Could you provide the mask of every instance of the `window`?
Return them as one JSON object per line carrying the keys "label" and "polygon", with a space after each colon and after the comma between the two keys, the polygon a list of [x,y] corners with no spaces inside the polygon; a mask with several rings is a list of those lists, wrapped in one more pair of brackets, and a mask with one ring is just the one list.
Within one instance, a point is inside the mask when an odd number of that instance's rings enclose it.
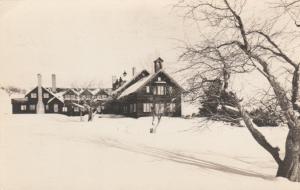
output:
{"label": "window", "polygon": [[159,95],[165,95],[165,87],[163,86],[156,86],[156,88],[154,88],[154,94]]}
{"label": "window", "polygon": [[81,97],[84,101],[86,99],[86,95],[82,95]]}
{"label": "window", "polygon": [[76,96],[74,95],[70,95],[70,99],[72,100],[76,100]]}
{"label": "window", "polygon": [[74,107],[74,112],[79,112],[79,108],[78,107]]}
{"label": "window", "polygon": [[130,113],[136,112],[136,104],[130,104]]}
{"label": "window", "polygon": [[158,113],[156,114],[160,113],[164,113],[165,109],[164,108],[164,104],[162,103],[156,103],[155,106],[155,113]]}
{"label": "window", "polygon": [[43,96],[45,98],[49,98],[49,93],[44,93]]}
{"label": "window", "polygon": [[36,107],[36,106],[32,104],[33,105],[30,105],[29,109],[32,111],[34,111]]}
{"label": "window", "polygon": [[150,103],[144,103],[143,106],[143,112],[151,112],[151,110],[152,104]]}
{"label": "window", "polygon": [[25,111],[27,106],[25,105],[21,105],[21,111]]}
{"label": "window", "polygon": [[148,86],[146,86],[146,93],[150,93],[150,87]]}
{"label": "window", "polygon": [[161,77],[159,77],[158,76],[157,81],[161,81]]}
{"label": "window", "polygon": [[49,110],[49,105],[46,105],[45,108],[47,110]]}
{"label": "window", "polygon": [[65,100],[70,100],[71,99],[70,95],[65,95]]}
{"label": "window", "polygon": [[123,113],[127,113],[128,109],[126,105],[124,105],[123,108]]}
{"label": "window", "polygon": [[37,93],[31,93],[31,98],[37,98]]}
{"label": "window", "polygon": [[172,86],[169,86],[168,89],[169,89],[169,93],[170,95],[173,94],[173,90]]}
{"label": "window", "polygon": [[63,112],[67,112],[68,110],[68,108],[64,106],[62,109]]}
{"label": "window", "polygon": [[54,112],[58,112],[59,108],[58,109],[58,104],[54,104],[53,107]]}
{"label": "window", "polygon": [[176,105],[174,104],[176,103],[171,103],[170,106],[170,112],[175,112]]}

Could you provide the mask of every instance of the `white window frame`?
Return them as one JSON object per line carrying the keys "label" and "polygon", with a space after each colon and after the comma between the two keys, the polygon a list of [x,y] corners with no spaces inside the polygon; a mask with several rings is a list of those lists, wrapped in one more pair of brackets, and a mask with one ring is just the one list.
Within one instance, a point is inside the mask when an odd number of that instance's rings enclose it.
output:
{"label": "white window frame", "polygon": [[151,109],[152,103],[143,103],[143,112],[146,113],[150,113],[151,111]]}
{"label": "white window frame", "polygon": [[26,111],[27,107],[27,105],[21,105],[20,108],[21,111]]}
{"label": "white window frame", "polygon": [[62,112],[68,112],[68,107],[64,106],[62,108]]}
{"label": "white window frame", "polygon": [[146,87],[146,93],[150,93],[150,86],[146,86],[145,89]]}
{"label": "white window frame", "polygon": [[57,113],[59,112],[59,108],[58,104],[53,104],[53,110],[56,114]]}
{"label": "white window frame", "polygon": [[157,95],[165,95],[166,89],[165,91],[165,86],[159,85],[157,86],[155,86],[154,94]]}
{"label": "white window frame", "polygon": [[37,98],[37,93],[31,93],[30,97],[31,95],[31,98]]}

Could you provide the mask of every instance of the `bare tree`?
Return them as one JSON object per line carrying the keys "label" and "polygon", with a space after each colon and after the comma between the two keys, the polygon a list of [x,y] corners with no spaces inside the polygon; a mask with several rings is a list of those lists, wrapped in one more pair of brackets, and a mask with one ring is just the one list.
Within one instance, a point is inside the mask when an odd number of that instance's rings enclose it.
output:
{"label": "bare tree", "polygon": [[188,63],[186,67],[178,71],[189,70],[193,70],[198,71],[190,79],[188,84],[189,86],[188,94],[192,101],[199,99],[203,106],[207,105],[212,108],[205,111],[211,113],[205,116],[208,116],[212,119],[225,121],[233,123],[239,123],[239,116],[235,113],[231,113],[231,108],[236,106],[234,102],[230,101],[231,93],[229,89],[229,85],[231,76],[240,73],[250,72],[253,68],[248,62],[249,60],[247,57],[241,56],[243,54],[237,48],[227,47],[220,50],[213,41],[206,39],[200,44],[195,45],[185,44],[183,51],[179,59]]}
{"label": "bare tree", "polygon": [[[80,96],[79,94],[78,99],[79,100],[71,100],[73,105],[78,107],[80,110],[80,120],[83,121],[83,116],[84,114],[88,114],[88,122],[93,121],[93,119],[97,112],[97,108],[99,107],[99,103],[97,97],[92,95],[90,96]],[[72,87],[77,89],[78,91],[79,89],[79,93],[86,91],[90,91],[94,85],[94,82],[92,81],[88,81],[90,82],[86,82],[79,86],[75,83],[72,84]]]}
{"label": "bare tree", "polygon": [[150,133],[156,133],[159,125],[163,116],[165,115],[172,114],[175,109],[176,111],[176,107],[172,107],[172,105],[176,105],[175,102],[176,99],[179,95],[180,97],[182,93],[181,89],[173,88],[169,88],[169,86],[165,86],[165,94],[164,101],[162,101],[162,102],[157,99],[155,94],[153,94],[151,99],[152,99],[151,111],[152,117],[152,128],[150,128]]}
{"label": "bare tree", "polygon": [[[271,145],[267,140],[263,134],[256,129],[249,114],[242,105],[242,99],[235,95],[235,99],[238,106],[238,110],[241,115],[246,126],[257,143],[261,145],[264,149],[270,153],[278,165],[277,176],[285,177],[292,181],[300,182],[300,122],[298,116],[298,110],[297,101],[299,97],[299,61],[295,61],[278,43],[284,34],[284,29],[288,29],[287,27],[283,28],[273,27],[277,24],[278,20],[274,19],[267,19],[263,21],[248,18],[244,19],[242,14],[245,8],[246,1],[234,1],[224,0],[220,1],[212,0],[182,0],[175,6],[185,10],[185,18],[191,18],[195,21],[205,23],[212,33],[210,40],[214,42],[216,48],[223,52],[226,48],[235,49],[239,52],[241,52],[240,56],[248,59],[247,64],[250,64],[266,78],[274,93],[288,126],[289,132],[286,141],[286,146],[285,155],[282,160],[279,155],[279,148]],[[280,67],[288,67],[292,72],[292,81],[290,85],[291,97],[289,97],[286,90],[282,85],[272,66],[274,62]]]}
{"label": "bare tree", "polygon": [[281,0],[277,3],[273,3],[276,5],[273,7],[278,8],[279,8],[283,10],[283,14],[286,14],[293,20],[296,27],[300,27],[300,0]]}

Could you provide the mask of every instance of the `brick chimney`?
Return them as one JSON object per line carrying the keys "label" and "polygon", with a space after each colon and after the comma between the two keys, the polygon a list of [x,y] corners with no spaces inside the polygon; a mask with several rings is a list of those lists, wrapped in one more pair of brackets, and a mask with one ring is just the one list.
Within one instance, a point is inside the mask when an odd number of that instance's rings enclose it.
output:
{"label": "brick chimney", "polygon": [[38,101],[36,107],[36,112],[37,114],[41,114],[45,113],[45,110],[43,102],[42,89],[42,75],[40,74],[37,75],[38,81]]}
{"label": "brick chimney", "polygon": [[56,86],[56,75],[54,74],[52,74],[52,92],[56,93],[56,89],[57,91]]}
{"label": "brick chimney", "polygon": [[164,60],[163,59],[159,57],[160,58],[157,58],[154,62],[154,72],[156,73],[162,69],[162,64]]}

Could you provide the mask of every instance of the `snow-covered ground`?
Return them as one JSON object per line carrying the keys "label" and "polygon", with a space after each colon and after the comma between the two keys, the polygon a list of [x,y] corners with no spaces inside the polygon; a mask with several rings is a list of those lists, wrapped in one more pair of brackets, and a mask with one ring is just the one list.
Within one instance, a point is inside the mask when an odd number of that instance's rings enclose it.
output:
{"label": "snow-covered ground", "polygon": [[[60,115],[20,115],[0,114],[0,189],[7,190],[61,190],[70,189],[74,190],[125,189],[154,190],[179,189],[226,189],[230,190],[253,189],[270,189],[275,190],[290,189],[299,189],[300,185],[281,178],[275,178],[276,164],[268,154],[254,141],[245,128],[238,128],[218,123],[209,123],[199,119],[163,118],[156,134],[150,134],[151,121],[149,117],[137,119],[108,116],[97,118],[92,122],[80,122],[80,118]],[[269,137],[270,141],[284,149],[284,139],[287,132],[286,128],[260,128],[263,133]]]}
{"label": "snow-covered ground", "polygon": [[[275,178],[276,165],[271,156],[258,145],[252,138],[246,128],[237,128],[218,122],[208,122],[202,119],[163,118],[156,134],[150,134],[151,122],[150,117],[136,119],[110,115],[98,116],[91,122],[80,122],[80,117],[69,117],[61,115],[38,115],[34,114],[12,115],[9,99],[4,93],[0,94],[1,111],[0,116],[0,190],[97,190],[101,189],[116,190],[169,190],[217,189],[232,190],[262,189],[279,190],[285,189],[294,190],[300,190],[300,185],[281,178]],[[284,152],[284,139],[287,133],[286,128],[259,128],[274,145],[278,145]]]}

